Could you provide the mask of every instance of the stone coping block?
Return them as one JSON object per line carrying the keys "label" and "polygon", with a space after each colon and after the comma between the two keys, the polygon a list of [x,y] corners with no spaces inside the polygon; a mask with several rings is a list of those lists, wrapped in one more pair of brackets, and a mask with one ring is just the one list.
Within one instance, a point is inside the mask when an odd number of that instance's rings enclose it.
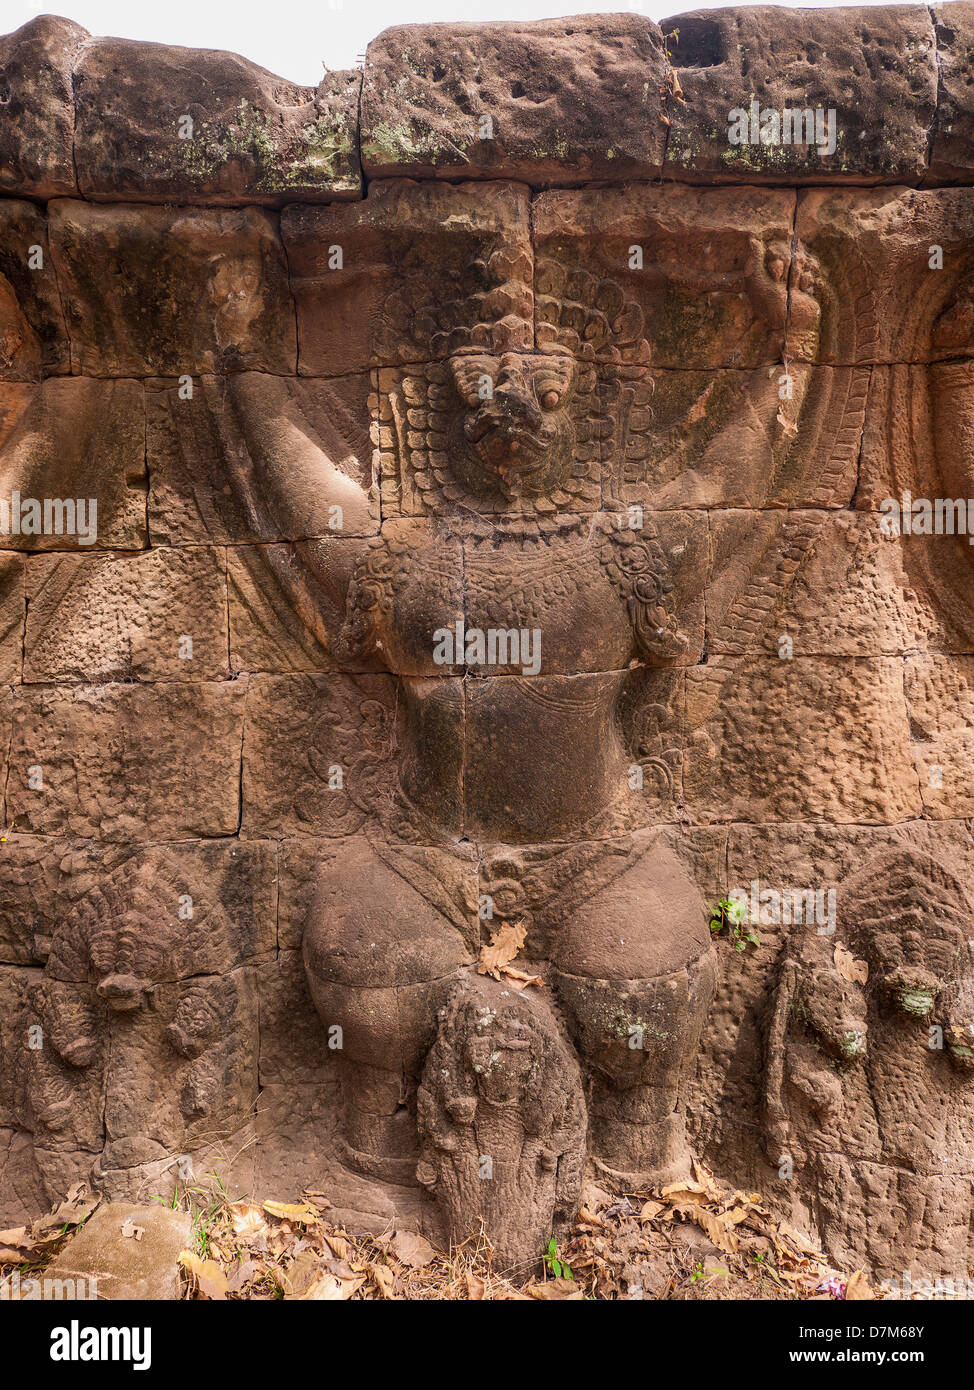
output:
{"label": "stone coping block", "polygon": [[527,22],[404,25],[385,30],[368,45],[362,70],[326,72],[316,88],[286,81],[236,54],[90,36],[73,21],[43,15],[0,39],[0,194],[39,199],[66,195],[106,201],[272,206],[359,200],[373,178],[513,179],[544,187],[663,178],[687,182],[778,184],[974,183],[974,97],[970,72],[974,41],[974,7],[966,0],[938,4],[801,9],[761,6],[691,11],[656,23],[638,14],[593,15]]}

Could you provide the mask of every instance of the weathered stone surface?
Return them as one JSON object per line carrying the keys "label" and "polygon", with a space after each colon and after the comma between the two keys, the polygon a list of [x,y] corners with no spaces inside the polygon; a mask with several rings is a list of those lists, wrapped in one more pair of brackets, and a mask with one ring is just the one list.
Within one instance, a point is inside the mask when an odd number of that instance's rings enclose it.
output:
{"label": "weathered stone surface", "polygon": [[242,833],[249,837],[302,834],[347,835],[359,829],[368,818],[378,815],[390,793],[389,771],[384,765],[395,739],[395,686],[387,676],[298,675],[253,677],[249,685],[243,747]]}
{"label": "weathered stone surface", "polygon": [[70,327],[73,373],[97,376],[172,375],[253,370],[287,373],[294,371],[296,346],[286,267],[275,216],[257,208],[210,210],[118,205],[107,207],[60,199],[49,204],[51,250]]}
{"label": "weathered stone surface", "polygon": [[192,1217],[190,1213],[169,1209],[157,1203],[146,1205],[112,1202],[99,1208],[73,1237],[48,1268],[48,1277],[97,1283],[97,1298],[113,1300],[174,1300],[179,1298],[181,1282],[177,1256],[192,1242]]}
{"label": "weathered stone surface", "polygon": [[0,682],[12,684],[19,683],[22,677],[22,659],[25,617],[24,562],[22,557],[16,554],[0,552]]}
{"label": "weathered stone surface", "polygon": [[916,771],[925,814],[940,817],[970,816],[974,807],[974,789],[972,785],[972,760],[974,756],[974,689],[974,658],[967,656],[946,657],[931,655],[915,655],[907,659],[905,682]]}
{"label": "weathered stone surface", "polygon": [[362,161],[367,176],[520,178],[528,182],[582,183],[597,178],[658,177],[663,161],[666,63],[658,25],[638,15],[590,15],[529,23],[410,25],[388,29],[367,46],[362,95]]}
{"label": "weathered stone surface", "polygon": [[[931,10],[919,5],[788,10],[760,5],[697,10],[659,21],[663,34],[679,33],[666,42],[685,100],[669,103],[670,126],[665,165],[667,175],[701,182],[858,183],[913,182],[926,171],[929,134],[937,102],[938,63]],[[750,109],[753,100],[763,110],[834,111],[834,151],[828,154],[816,147],[814,132],[805,142],[731,143],[728,137],[731,110]]]}
{"label": "weathered stone surface", "polygon": [[226,553],[219,548],[195,548],[181,551],[155,550],[138,555],[49,555],[32,557],[27,566],[28,621],[25,639],[25,678],[28,682],[142,680],[220,681],[228,675]]}
{"label": "weathered stone surface", "polygon": [[[536,260],[536,319],[538,348],[556,343],[579,355],[585,342],[598,342],[622,307],[622,295],[642,310],[642,324],[631,308],[619,328],[625,341],[638,327],[649,348],[637,360],[665,368],[755,367],[780,363],[784,340],[794,195],[762,189],[706,190],[651,186],[543,192],[531,203]],[[686,254],[690,242],[697,248],[692,258]],[[639,268],[633,248],[641,248]]]}
{"label": "weathered stone surface", "polygon": [[73,158],[74,114],[71,70],[88,33],[70,20],[43,15],[0,38],[0,102],[3,106],[3,126],[0,135],[0,193],[45,198],[76,192],[76,179]]}
{"label": "weathered stone surface", "polygon": [[687,673],[688,739],[683,787],[693,818],[706,821],[822,819],[841,823],[847,821],[892,822],[920,813],[920,804],[911,758],[901,662],[893,658],[761,658],[756,661],[719,657]]}
{"label": "weathered stone surface", "polygon": [[150,539],[153,544],[231,543],[374,534],[379,527],[378,504],[372,485],[372,447],[369,436],[370,384],[367,373],[332,381],[306,381],[245,372],[229,379],[207,376],[194,380],[191,395],[175,381],[151,381],[147,389],[146,458],[151,477],[148,504]]}
{"label": "weathered stone surface", "polygon": [[741,510],[716,513],[712,521],[713,569],[708,585],[708,650],[717,653],[759,653],[783,657],[901,654],[916,650],[964,652],[970,649],[970,617],[961,611],[940,609],[927,587],[916,583],[917,568],[944,568],[954,559],[943,536],[894,537],[883,532],[876,513],[791,511],[758,513]]}
{"label": "weathered stone surface", "polygon": [[70,371],[69,341],[52,250],[49,241],[49,220],[35,204],[13,200],[3,200],[0,204],[0,379],[27,381]]}
{"label": "weathered stone surface", "polygon": [[357,198],[362,190],[357,151],[358,96],[362,78],[358,72],[329,72],[316,90],[290,84],[236,54],[101,38],[86,45],[75,70],[76,129],[75,152],[80,194],[96,200],[267,204]]}
{"label": "weathered stone surface", "polygon": [[629,418],[642,425],[637,436],[630,432],[625,460],[617,464],[616,497],[621,504],[663,508],[847,507],[857,488],[857,468],[869,403],[870,373],[868,367],[826,368],[791,362],[744,371],[719,369],[686,371],[647,369],[643,400]]}
{"label": "weathered stone surface", "polygon": [[789,355],[797,359],[837,363],[918,363],[970,356],[974,329],[974,253],[971,248],[971,230],[974,223],[974,192],[966,189],[894,189],[868,190],[812,190],[799,193],[796,227],[796,254],[791,267],[791,312],[788,340]]}
{"label": "weathered stone surface", "polygon": [[[28,118],[0,133],[1,193],[0,260],[0,883],[0,1212],[14,1225],[83,1180],[115,1200],[170,1194],[178,1173],[221,1173],[231,1191],[288,1199],[313,1186],[353,1230],[412,1229],[444,1242],[486,1225],[501,1258],[530,1264],[575,1207],[582,1159],[624,1196],[687,1178],[693,1151],[736,1187],[760,1190],[844,1267],[954,1273],[969,1266],[974,982],[970,967],[974,449],[974,187],[968,159],[970,18],[950,2],[927,9],[701,11],[670,22],[680,38],[632,16],[389,31],[372,45],[361,85],[366,197],[357,190],[357,74],[328,74],[317,92],[275,79],[241,58],[78,37],[70,24],[42,20],[0,43],[0,113],[34,93]],[[729,109],[835,107],[836,152],[727,143]],[[756,942],[708,932],[708,907],[740,891],[756,903]],[[477,969],[508,941],[517,952],[494,980]]]}
{"label": "weathered stone surface", "polygon": [[283,209],[280,220],[298,318],[299,372],[304,375],[339,376],[375,365],[438,359],[462,347],[497,351],[530,349],[532,343],[531,250],[527,188],[509,183],[442,185],[393,180],[371,184],[366,201],[349,207]]}
{"label": "weathered stone surface", "polygon": [[[88,378],[51,378],[36,385],[0,383],[0,496],[7,504],[7,518],[0,538],[5,549],[30,550],[87,551],[101,548],[142,549],[147,543],[146,511],[145,404],[141,383],[129,380],[96,380]],[[23,503],[32,497],[40,503],[40,530],[26,508],[12,505],[15,493]],[[3,511],[0,507],[0,525],[4,525]]]}
{"label": "weathered stone surface", "polygon": [[945,0],[930,7],[935,27],[939,82],[938,99],[927,182],[969,182],[974,162],[974,102],[971,91],[971,71],[974,60],[974,17],[969,4],[961,0]]}
{"label": "weathered stone surface", "polygon": [[235,834],[238,825],[240,752],[245,682],[218,684],[164,683],[155,688],[112,685],[17,689],[8,786],[8,813],[26,832],[87,835],[111,841]]}

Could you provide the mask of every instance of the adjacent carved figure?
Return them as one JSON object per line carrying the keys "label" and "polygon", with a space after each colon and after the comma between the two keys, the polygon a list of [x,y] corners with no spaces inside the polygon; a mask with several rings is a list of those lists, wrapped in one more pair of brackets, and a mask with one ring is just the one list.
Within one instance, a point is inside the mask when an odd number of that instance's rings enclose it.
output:
{"label": "adjacent carved figure", "polygon": [[579,1067],[548,1007],[535,995],[516,992],[490,980],[476,979],[456,984],[440,1013],[437,1038],[428,1055],[418,1093],[418,1123],[423,1146],[417,1177],[434,1191],[445,1212],[452,1235],[460,1242],[470,1234],[471,1213],[480,1215],[501,1267],[533,1262],[551,1234],[552,1217],[572,1216],[577,1203],[585,1154],[585,1111]]}
{"label": "adjacent carved figure", "polygon": [[835,936],[819,934],[814,926],[795,927],[780,965],[765,1044],[764,1121],[766,1155],[775,1168],[790,1165],[803,1187],[813,1174],[820,1226],[835,1258],[847,1260],[865,1248],[875,1268],[891,1275],[908,1268],[922,1269],[946,1256],[972,1218],[969,1170],[974,1162],[974,1090],[971,1085],[974,1054],[974,952],[970,944],[971,900],[960,880],[935,858],[915,851],[892,850],[875,856],[840,885],[841,927]]}

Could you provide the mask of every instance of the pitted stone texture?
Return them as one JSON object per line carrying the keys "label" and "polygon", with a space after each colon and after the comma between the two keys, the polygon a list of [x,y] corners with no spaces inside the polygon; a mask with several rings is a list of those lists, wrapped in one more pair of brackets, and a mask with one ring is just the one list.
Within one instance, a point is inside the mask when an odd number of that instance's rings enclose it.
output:
{"label": "pitted stone texture", "polygon": [[31,557],[27,569],[28,618],[25,679],[30,682],[142,680],[209,681],[226,679],[228,672],[226,561],[223,549],[199,547],[184,551],[156,550],[137,555],[51,555]]}
{"label": "pitted stone texture", "polygon": [[337,1068],[343,1041],[340,1035],[323,1028],[315,1012],[299,950],[281,950],[276,959],[261,966],[257,973],[260,1038],[259,1076],[260,1086],[279,1085],[290,1088],[296,1085],[316,1085],[333,1088],[337,1080]]}
{"label": "pitted stone texture", "polygon": [[945,818],[974,815],[974,656],[955,656],[915,655],[908,658],[906,669],[906,691],[917,776],[925,814]]}
{"label": "pitted stone texture", "polygon": [[974,190],[957,188],[929,190],[894,188],[799,191],[796,227],[796,253],[791,265],[788,352],[795,359],[834,363],[919,363],[974,356]]}
{"label": "pitted stone texture", "polygon": [[836,822],[894,822],[920,813],[920,803],[912,761],[901,662],[895,658],[737,658],[718,656],[687,674],[688,745],[684,781],[687,805],[694,819],[709,822],[821,819]]}
{"label": "pitted stone texture", "polygon": [[[104,381],[87,378],[52,378],[35,385],[0,382],[0,495],[10,505],[14,492],[22,499],[37,498],[41,503],[41,534],[23,524],[14,534],[12,516],[0,540],[3,549],[89,552],[100,548],[141,549],[147,544],[146,514],[145,405],[141,383],[129,380]],[[44,517],[44,502],[52,506],[48,525]]]}
{"label": "pitted stone texture", "polygon": [[152,1007],[111,1016],[111,1049],[106,1075],[105,1134],[107,1143],[102,1162],[109,1167],[135,1168],[172,1153],[186,1154],[216,1138],[230,1137],[252,1113],[257,1098],[258,1016],[255,971],[245,968],[181,982],[156,984],[152,992]]}
{"label": "pitted stone texture", "polygon": [[70,20],[43,15],[0,38],[0,86],[2,90],[3,122],[0,138],[0,193],[45,198],[74,193],[77,188],[73,158],[74,110],[72,67],[88,33]]}
{"label": "pitted stone texture", "polygon": [[[691,1135],[730,1170],[746,1176],[754,1162],[753,1124],[761,1106],[761,1059],[769,1060],[764,1040],[769,1001],[777,979],[779,951],[789,936],[798,941],[815,934],[820,926],[829,931],[827,895],[833,891],[837,932],[852,924],[851,907],[841,885],[874,854],[902,850],[935,856],[969,879],[974,860],[970,835],[963,821],[911,821],[895,827],[805,825],[737,826],[729,831],[726,865],[721,864],[721,896],[734,892],[757,896],[760,919],[751,925],[760,940],[760,948],[742,957],[721,937],[716,946],[723,962],[712,1012],[704,1034],[696,1078],[691,1086],[689,1112]],[[773,917],[775,894],[820,894],[826,911],[822,918],[788,925]],[[780,1181],[776,1169],[759,1160],[756,1167],[766,1188],[774,1188],[777,1200],[792,1204],[803,1221],[809,1216],[801,1210],[803,1194],[815,1191],[816,1176],[807,1173],[796,1193],[796,1182]],[[871,1203],[858,1197],[854,1210],[850,1204],[849,1218],[858,1223]],[[728,1118],[747,1128],[727,1126]],[[824,938],[830,945],[838,938],[833,934]],[[856,1142],[850,1133],[841,1143]]]}
{"label": "pitted stone texture", "polygon": [[102,206],[57,199],[49,205],[52,251],[70,328],[73,373],[97,376],[186,374],[262,370],[286,374],[294,371],[296,345],[286,266],[275,215],[256,208],[204,210],[125,205]]}
{"label": "pitted stone texture", "polygon": [[[218,975],[233,967],[267,960],[276,952],[277,847],[258,841],[242,844],[234,838],[135,848],[84,842],[45,841],[46,854],[38,866],[45,875],[34,892],[46,938],[33,931],[34,949],[46,952],[48,977],[94,985],[100,996],[134,1004],[157,983],[191,980],[196,976]],[[23,914],[28,901],[23,882],[24,870],[32,858],[29,836],[10,844],[15,863],[8,889],[26,942],[30,940]],[[52,869],[61,875],[52,883]]]}
{"label": "pitted stone texture", "polygon": [[300,675],[260,676],[250,680],[243,748],[243,804],[242,833],[250,838],[294,834],[349,835],[382,810],[390,793],[391,770],[387,762],[395,745],[396,694],[394,682],[387,676]]}
{"label": "pitted stone texture", "polygon": [[628,439],[625,459],[619,464],[618,499],[625,504],[664,508],[847,507],[856,490],[858,460],[866,411],[870,374],[868,368],[829,368],[791,363],[748,370],[653,370],[651,363],[646,374],[650,391],[642,407],[643,429]]}
{"label": "pitted stone texture", "polygon": [[[332,671],[338,669],[331,636],[341,624],[349,580],[366,547],[364,540],[327,540],[305,543],[231,547],[228,552],[228,577],[231,666],[234,671],[279,673]],[[345,671],[375,671],[381,669],[380,661],[364,657],[339,663]]]}
{"label": "pitted stone texture", "polygon": [[316,90],[290,84],[234,53],[98,38],[85,46],[74,76],[77,122],[75,152],[80,194],[99,201],[277,204],[283,201],[317,202],[358,197],[362,188],[357,155],[358,96],[362,78],[358,72],[329,72]]}
{"label": "pitted stone texture", "polygon": [[364,202],[347,207],[283,209],[280,220],[298,318],[299,372],[304,375],[337,376],[379,365],[440,359],[460,347],[478,347],[483,351],[530,350],[533,344],[531,277],[532,260],[527,187],[511,183],[435,185],[392,179],[373,183]]}
{"label": "pitted stone texture", "polygon": [[153,544],[231,543],[367,535],[379,530],[378,502],[372,487],[372,447],[369,436],[370,382],[366,373],[330,381],[308,381],[247,372],[228,378],[207,375],[193,380],[191,396],[177,381],[150,380],[147,391],[146,456],[151,477],[148,506],[150,536]]}
{"label": "pitted stone texture", "polygon": [[0,551],[0,682],[7,684],[19,683],[22,677],[22,656],[25,615],[24,600],[24,562],[21,556]]}
{"label": "pitted stone texture", "polygon": [[55,262],[49,240],[49,220],[34,203],[3,199],[0,203],[0,380],[31,381],[47,376],[67,373],[70,369],[68,333],[61,300]]}
{"label": "pitted stone texture", "polygon": [[[100,685],[54,688],[17,687],[7,811],[22,830],[37,834],[64,833],[120,841],[234,834],[238,825],[240,748],[246,682],[216,684],[162,683],[156,686]],[[43,785],[33,790],[28,781],[38,779],[28,769],[39,767]]]}
{"label": "pitted stone texture", "polygon": [[362,161],[367,176],[520,178],[528,182],[579,183],[601,178],[657,177],[663,162],[666,63],[658,25],[638,15],[591,15],[526,23],[411,25],[388,29],[368,45],[362,93]]}
{"label": "pitted stone texture", "polygon": [[880,515],[866,512],[756,512],[740,510],[715,513],[712,519],[714,566],[707,593],[709,651],[791,656],[870,656],[919,650],[964,652],[971,648],[971,617],[958,607],[941,607],[919,576],[921,566],[933,570],[954,561],[958,583],[969,574],[969,558],[953,554],[948,538],[933,536],[895,538],[882,532]]}
{"label": "pitted stone texture", "polygon": [[[917,4],[892,7],[799,9],[758,6],[694,11],[659,21],[663,34],[679,33],[667,41],[686,103],[672,102],[665,168],[669,176],[703,182],[769,182],[799,184],[837,182],[876,183],[917,180],[926,171],[928,140],[937,101],[937,58],[930,10]],[[761,110],[808,109],[835,112],[836,151],[831,156],[804,144],[731,144],[728,138],[730,110],[750,107],[753,98]]]}
{"label": "pitted stone texture", "polygon": [[974,62],[974,14],[967,0],[946,0],[931,6],[935,27],[939,76],[938,106],[936,115],[927,182],[968,182],[974,170],[974,93],[972,89],[972,66]]}
{"label": "pitted stone texture", "polygon": [[[536,260],[537,336],[539,347],[560,339],[559,322],[552,322],[553,298],[546,284],[569,277],[583,286],[588,279],[605,280],[606,302],[591,317],[590,337],[600,318],[619,313],[612,281],[643,311],[648,364],[669,368],[755,367],[780,363],[784,340],[794,194],[762,189],[697,190],[692,188],[631,185],[627,187],[545,192],[533,199],[532,214]],[[636,266],[633,248],[641,248],[641,268]],[[574,352],[583,352],[584,329]]]}

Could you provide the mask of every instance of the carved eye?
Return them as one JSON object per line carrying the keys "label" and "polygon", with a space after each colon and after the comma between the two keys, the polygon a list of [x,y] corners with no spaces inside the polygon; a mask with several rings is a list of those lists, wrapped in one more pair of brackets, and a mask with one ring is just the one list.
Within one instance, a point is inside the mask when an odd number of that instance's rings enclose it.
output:
{"label": "carved eye", "polygon": [[553,410],[558,404],[560,399],[559,394],[556,390],[549,389],[542,394],[541,399],[541,405],[546,410]]}

